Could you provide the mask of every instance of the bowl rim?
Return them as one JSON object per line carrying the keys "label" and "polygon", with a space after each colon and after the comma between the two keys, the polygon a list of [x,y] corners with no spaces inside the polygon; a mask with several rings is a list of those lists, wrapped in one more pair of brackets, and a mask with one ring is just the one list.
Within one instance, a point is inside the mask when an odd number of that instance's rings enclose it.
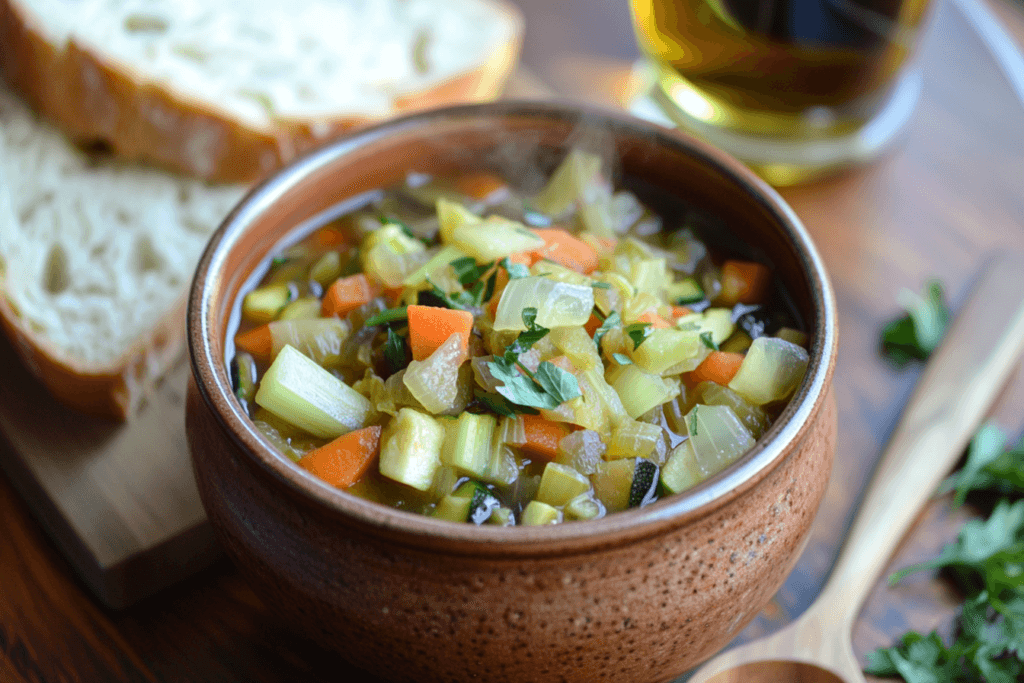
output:
{"label": "bowl rim", "polygon": [[[525,556],[564,552],[567,546],[580,553],[627,538],[638,540],[699,519],[743,494],[783,461],[793,445],[798,444],[825,401],[835,366],[837,314],[833,289],[818,252],[798,217],[777,192],[731,156],[693,137],[625,114],[585,106],[546,102],[504,100],[490,103],[458,105],[421,111],[342,135],[298,158],[251,189],[213,233],[198,264],[189,295],[187,318],[189,356],[193,379],[201,397],[220,427],[258,470],[298,494],[306,502],[372,533],[382,533],[403,544],[430,550],[440,544],[464,553]],[[645,506],[582,522],[536,527],[503,527],[459,524],[393,508],[349,494],[318,479],[275,450],[252,424],[233,395],[227,369],[211,348],[210,335],[216,328],[215,292],[229,280],[224,269],[227,257],[246,229],[263,211],[321,169],[363,146],[386,143],[389,134],[431,125],[436,120],[464,122],[510,116],[520,118],[567,119],[654,138],[702,161],[757,202],[773,217],[788,238],[810,287],[810,299],[818,324],[811,334],[809,371],[784,410],[757,444],[729,467],[688,490]],[[298,225],[281,234],[277,245]]]}

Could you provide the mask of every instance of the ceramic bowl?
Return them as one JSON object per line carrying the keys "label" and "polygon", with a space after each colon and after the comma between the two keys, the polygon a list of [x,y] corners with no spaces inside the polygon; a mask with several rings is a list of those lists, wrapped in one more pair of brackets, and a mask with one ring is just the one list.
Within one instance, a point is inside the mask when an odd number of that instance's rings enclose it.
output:
{"label": "ceramic bowl", "polygon": [[[201,499],[224,547],[266,602],[290,625],[351,663],[385,679],[401,681],[655,681],[672,679],[722,648],[769,601],[799,557],[826,486],[835,449],[837,422],[831,386],[836,344],[836,315],[832,291],[820,260],[799,221],[776,193],[733,159],[697,141],[621,115],[530,103],[502,103],[448,108],[401,118],[339,139],[287,167],[251,192],[224,222],[204,254],[191,291],[188,326],[193,379],[187,398],[187,431]],[[768,256],[810,332],[810,368],[788,407],[755,447],[729,468],[686,493],[596,520],[543,527],[483,527],[455,524],[378,505],[326,485],[278,454],[251,424],[233,395],[226,367],[226,339],[240,293],[279,243],[311,218],[357,195],[402,180],[409,170],[440,174],[470,167],[520,172],[524,158],[549,167],[577,140],[596,136],[615,149],[621,176],[637,178],[721,218],[737,236]]]}

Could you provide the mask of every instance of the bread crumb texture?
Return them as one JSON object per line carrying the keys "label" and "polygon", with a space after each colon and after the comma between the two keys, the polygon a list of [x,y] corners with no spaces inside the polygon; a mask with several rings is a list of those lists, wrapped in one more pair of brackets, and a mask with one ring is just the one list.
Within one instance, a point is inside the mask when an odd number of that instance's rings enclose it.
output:
{"label": "bread crumb texture", "polygon": [[108,364],[122,355],[135,339],[156,325],[181,296],[190,281],[196,263],[208,237],[245,191],[240,186],[213,186],[150,169],[89,156],[71,145],[62,135],[38,121],[28,108],[7,91],[0,90],[0,272],[7,299],[29,330],[84,364]]}
{"label": "bread crumb texture", "polygon": [[494,45],[509,39],[515,25],[496,20],[494,5],[480,0],[289,0],[285,2],[258,0],[66,0],[22,0],[16,4],[29,11],[36,29],[59,49],[72,42],[84,49],[130,67],[140,82],[170,86],[183,97],[203,102],[252,127],[269,130],[277,120],[328,120],[344,114],[377,118],[392,113],[397,97],[428,88],[475,67]]}

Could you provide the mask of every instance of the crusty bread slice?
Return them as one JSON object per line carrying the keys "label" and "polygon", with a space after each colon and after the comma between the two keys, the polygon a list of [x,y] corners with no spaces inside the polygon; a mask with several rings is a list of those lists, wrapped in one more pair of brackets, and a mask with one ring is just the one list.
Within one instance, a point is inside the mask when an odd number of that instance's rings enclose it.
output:
{"label": "crusty bread slice", "polygon": [[239,186],[211,187],[201,182],[114,161],[93,159],[72,146],[62,134],[40,121],[22,102],[0,86],[0,321],[27,364],[57,398],[86,412],[123,418],[131,414],[150,383],[159,377],[183,350],[185,293],[201,252],[209,236],[245,191]]}
{"label": "crusty bread slice", "polygon": [[516,64],[523,26],[517,9],[502,0],[15,0],[0,0],[0,66],[10,84],[41,114],[81,142],[107,144],[121,158],[151,161],[194,177],[227,182],[252,181],[329,136],[358,124],[419,108],[495,97]]}

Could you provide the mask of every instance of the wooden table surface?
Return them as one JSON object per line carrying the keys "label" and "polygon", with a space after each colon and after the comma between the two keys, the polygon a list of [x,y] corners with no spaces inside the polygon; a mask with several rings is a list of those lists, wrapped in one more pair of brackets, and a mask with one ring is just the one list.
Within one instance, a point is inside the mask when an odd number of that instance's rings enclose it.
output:
{"label": "wooden table surface", "polygon": [[[895,295],[900,286],[917,288],[932,275],[943,279],[955,306],[986,255],[1005,248],[1024,252],[1024,110],[989,55],[952,6],[939,3],[935,29],[920,53],[925,72],[925,94],[904,145],[880,162],[821,182],[783,191],[816,240],[836,287],[840,316],[840,355],[835,384],[840,413],[839,451],[832,481],[805,555],[782,591],[740,638],[750,638],[785,623],[810,603],[826,575],[854,504],[920,370],[892,370],[877,355],[877,333],[884,322],[898,313]],[[0,681],[318,681],[358,679],[328,654],[286,633],[226,561],[125,611],[104,610],[80,584],[4,476],[0,474],[0,515],[6,531],[0,535]],[[566,97],[612,102],[624,71],[634,53],[625,2],[594,0],[584,3],[520,0],[528,25],[523,64]],[[891,588],[880,582],[855,627],[855,648],[860,654],[886,643],[908,628],[948,630],[958,599],[950,585],[925,572]],[[890,565],[895,568],[936,554],[972,511],[951,509],[947,499],[938,499],[927,510]],[[997,422],[1015,438],[1024,425],[1024,371],[1018,372],[993,412]],[[992,7],[1019,42],[1024,42],[1024,17],[1016,7],[993,0]],[[529,80],[519,81],[520,92],[530,92]],[[1007,286],[1024,287],[1024,275]]]}

